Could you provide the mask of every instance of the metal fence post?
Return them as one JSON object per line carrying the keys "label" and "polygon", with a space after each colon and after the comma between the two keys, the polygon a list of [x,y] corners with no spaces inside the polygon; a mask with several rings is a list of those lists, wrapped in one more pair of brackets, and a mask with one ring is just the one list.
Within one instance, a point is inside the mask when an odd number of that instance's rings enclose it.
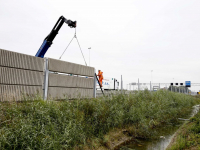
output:
{"label": "metal fence post", "polygon": [[152,91],[151,80],[150,82],[150,91]]}
{"label": "metal fence post", "polygon": [[121,93],[123,89],[123,85],[122,74],[121,76]]}
{"label": "metal fence post", "polygon": [[139,79],[138,77],[138,92],[140,90]]}
{"label": "metal fence post", "polygon": [[93,97],[96,98],[96,74],[95,76],[96,70],[94,68],[94,82],[93,93]]}
{"label": "metal fence post", "polygon": [[48,62],[48,58],[45,58],[44,61],[44,76],[43,91],[43,99],[46,100],[47,100],[48,88],[48,81],[49,77]]}

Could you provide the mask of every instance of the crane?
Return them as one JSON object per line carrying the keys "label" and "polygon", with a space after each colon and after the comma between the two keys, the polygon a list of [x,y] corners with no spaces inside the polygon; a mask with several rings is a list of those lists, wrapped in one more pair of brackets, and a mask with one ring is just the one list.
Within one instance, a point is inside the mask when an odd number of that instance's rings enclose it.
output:
{"label": "crane", "polygon": [[76,21],[67,20],[65,17],[61,16],[58,20],[48,36],[45,38],[43,42],[35,56],[38,57],[44,58],[44,56],[50,46],[51,46],[54,39],[58,33],[58,32],[64,23],[67,23],[70,28],[76,28]]}

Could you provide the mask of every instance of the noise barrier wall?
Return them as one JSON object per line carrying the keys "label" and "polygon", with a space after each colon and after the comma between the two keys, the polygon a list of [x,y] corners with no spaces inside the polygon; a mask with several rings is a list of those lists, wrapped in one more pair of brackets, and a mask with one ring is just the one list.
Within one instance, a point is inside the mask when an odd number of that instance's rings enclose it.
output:
{"label": "noise barrier wall", "polygon": [[[94,89],[94,68],[68,62],[58,60],[49,58],[41,58],[18,53],[0,49],[0,101],[24,100],[22,99],[27,96],[31,97],[35,97],[37,93],[37,95],[42,97],[42,95],[44,99],[50,98],[57,99],[72,99],[80,97],[81,98],[85,98],[85,97],[89,98],[93,97]],[[47,59],[48,63],[45,63]]]}
{"label": "noise barrier wall", "polygon": [[32,96],[30,95],[34,96],[37,94],[42,95],[43,91],[42,89],[43,79],[43,72],[44,60],[45,59],[36,57],[18,53],[0,49],[0,101],[22,100],[24,96],[26,97],[27,95]]}

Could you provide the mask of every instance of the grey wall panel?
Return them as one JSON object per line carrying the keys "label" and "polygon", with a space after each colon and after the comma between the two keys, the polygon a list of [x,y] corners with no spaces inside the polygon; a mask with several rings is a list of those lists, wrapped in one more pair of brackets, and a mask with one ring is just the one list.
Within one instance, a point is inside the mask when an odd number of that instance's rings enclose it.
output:
{"label": "grey wall panel", "polygon": [[49,86],[65,87],[76,87],[77,77],[67,75],[57,74],[49,74]]}
{"label": "grey wall panel", "polygon": [[4,66],[16,68],[20,68],[32,70],[43,71],[44,61],[44,59],[42,58],[37,57],[24,54],[22,54],[18,53],[5,50],[0,49],[0,66]]}
{"label": "grey wall panel", "polygon": [[50,98],[57,99],[57,98],[60,99],[58,98],[62,99],[66,98],[66,99],[70,98],[69,99],[76,97],[74,96],[74,92],[76,89],[77,88],[73,89],[75,88],[67,88],[53,87],[49,87],[48,90],[48,98],[52,99]]}
{"label": "grey wall panel", "polygon": [[78,78],[77,81],[77,87],[89,88],[93,88],[93,84],[94,80],[93,78],[88,78],[80,77],[82,78]]}
{"label": "grey wall panel", "polygon": [[49,87],[53,86],[60,87],[71,87],[88,88],[93,88],[93,84],[94,80],[93,78],[87,78],[83,77],[71,76],[59,74],[49,74]]}
{"label": "grey wall panel", "polygon": [[90,67],[82,65],[72,63],[58,60],[49,58],[49,70],[52,71],[64,73],[73,74],[87,76],[93,77],[94,75],[94,68],[92,67]]}
{"label": "grey wall panel", "polygon": [[26,96],[30,96],[32,98],[38,94],[41,96],[42,96],[42,91],[43,93],[42,86],[30,86],[14,85],[0,85],[0,101],[8,101],[19,100],[23,100],[23,94],[26,98]]}
{"label": "grey wall panel", "polygon": [[40,85],[42,86],[43,81],[44,77],[43,76],[43,72],[35,71],[26,70],[11,68],[4,67],[0,67],[0,83],[3,84],[11,84],[28,85]]}
{"label": "grey wall panel", "polygon": [[53,87],[49,87],[48,94],[48,98],[52,98],[54,99],[58,98],[62,99],[67,98],[67,99],[80,98],[92,98],[93,96],[93,89],[89,89],[73,88],[67,88]]}

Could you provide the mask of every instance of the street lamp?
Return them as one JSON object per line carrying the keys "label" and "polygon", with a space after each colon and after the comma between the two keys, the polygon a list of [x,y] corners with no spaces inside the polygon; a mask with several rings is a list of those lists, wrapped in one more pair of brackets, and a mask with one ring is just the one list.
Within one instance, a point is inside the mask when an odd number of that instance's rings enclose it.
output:
{"label": "street lamp", "polygon": [[91,47],[87,48],[89,49],[89,67],[90,65],[90,51]]}

